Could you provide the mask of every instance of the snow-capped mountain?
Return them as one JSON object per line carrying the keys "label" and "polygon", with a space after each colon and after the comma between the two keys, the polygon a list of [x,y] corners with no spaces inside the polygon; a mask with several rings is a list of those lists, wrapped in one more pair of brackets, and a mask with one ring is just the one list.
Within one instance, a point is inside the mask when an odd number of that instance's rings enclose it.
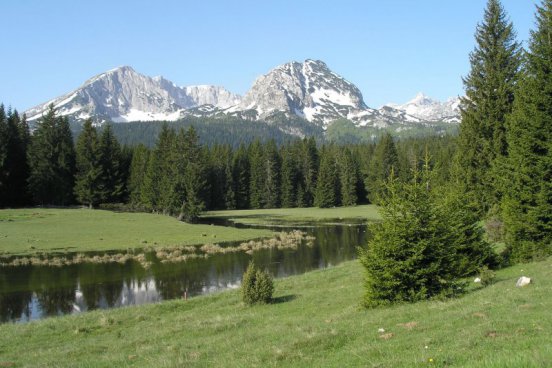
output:
{"label": "snow-capped mountain", "polygon": [[353,84],[334,72],[322,61],[309,59],[303,62],[292,62],[281,65],[256,79],[250,90],[242,97],[221,87],[205,85],[181,87],[162,77],[148,77],[127,66],[117,68],[91,78],[74,91],[26,111],[27,116],[30,121],[40,118],[52,103],[59,113],[77,121],[92,117],[98,122],[108,121],[117,122],[177,120],[187,116],[205,117],[234,116],[241,119],[271,123],[280,122],[282,131],[292,129],[284,126],[282,117],[288,121],[296,120],[325,130],[332,122],[341,119],[351,120],[355,126],[380,128],[399,127],[404,130],[410,126],[440,121],[458,122],[458,99],[452,99],[442,104],[421,94],[405,105],[387,105],[379,109],[370,108],[365,103],[359,89]]}
{"label": "snow-capped mountain", "polygon": [[98,75],[88,80],[77,90],[28,110],[26,113],[30,121],[40,118],[52,103],[60,115],[69,116],[77,120],[82,120],[92,117],[97,120],[119,122],[165,120],[178,120],[185,110],[206,104],[210,104],[217,107],[225,108],[240,102],[240,97],[231,93],[222,87],[210,86],[201,86],[179,87],[162,77],[151,78],[143,75],[128,66],[123,66]]}
{"label": "snow-capped mountain", "polygon": [[459,114],[460,116],[460,98],[456,97],[451,98],[444,102],[441,102],[430,98],[422,93],[418,93],[413,99],[404,104],[400,105],[391,103],[386,105],[387,106],[402,111],[423,121],[442,121],[454,123],[460,121]]}
{"label": "snow-capped mountain", "polygon": [[241,111],[252,110],[256,111],[258,118],[263,120],[276,112],[283,112],[289,115],[296,115],[316,124],[324,125],[336,119],[356,114],[367,109],[361,93],[357,87],[331,71],[323,61],[307,60],[303,63],[295,62],[284,64],[273,69],[269,73],[258,78],[239,104],[233,110]]}

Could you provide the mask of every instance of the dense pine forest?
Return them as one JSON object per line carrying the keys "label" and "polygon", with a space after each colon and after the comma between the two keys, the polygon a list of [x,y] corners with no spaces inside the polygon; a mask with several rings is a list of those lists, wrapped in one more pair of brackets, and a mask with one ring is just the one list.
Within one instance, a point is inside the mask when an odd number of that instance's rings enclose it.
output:
{"label": "dense pine forest", "polygon": [[167,124],[160,125],[160,132],[154,146],[150,148],[144,145],[122,146],[115,136],[111,124],[96,128],[90,120],[84,123],[74,145],[68,121],[51,109],[38,125],[31,139],[28,126],[16,111],[5,113],[2,106],[2,125],[7,144],[3,170],[5,188],[1,206],[44,205],[58,206],[80,204],[92,207],[114,207],[135,210],[151,211],[173,215],[193,221],[202,210],[219,209],[247,209],[289,207],[322,207],[349,206],[362,203],[375,203],[384,190],[385,182],[391,171],[402,180],[408,180],[414,168],[422,162],[426,152],[431,156],[432,165],[439,168],[441,185],[445,185],[448,180],[452,157],[455,151],[455,138],[451,136],[396,140],[386,133],[374,143],[341,145],[320,143],[313,137],[282,142],[271,139],[264,141],[257,139],[248,144],[241,144],[234,148],[232,144],[201,144],[195,127],[175,129]]}

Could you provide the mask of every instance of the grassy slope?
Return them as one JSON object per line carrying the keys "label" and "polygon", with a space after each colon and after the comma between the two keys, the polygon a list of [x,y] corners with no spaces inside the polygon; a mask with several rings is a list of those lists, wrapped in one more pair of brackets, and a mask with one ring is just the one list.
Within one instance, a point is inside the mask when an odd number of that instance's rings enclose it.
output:
{"label": "grassy slope", "polygon": [[349,219],[370,220],[380,220],[376,205],[360,205],[360,206],[328,208],[294,208],[272,209],[250,210],[242,210],[212,211],[205,213],[205,217],[217,217],[229,219],[238,223],[255,224],[270,223],[276,221],[290,221],[294,222],[301,221],[316,221]]}
{"label": "grassy slope", "polygon": [[241,229],[204,225],[192,225],[180,222],[173,218],[166,216],[141,213],[119,213],[99,210],[77,209],[19,209],[15,210],[0,210],[0,253],[20,254],[31,253],[38,251],[67,250],[72,251],[106,250],[116,250],[138,247],[161,245],[191,245],[238,240],[242,240],[270,236],[271,232],[263,230]]}
{"label": "grassy slope", "polygon": [[[346,262],[336,267],[276,281],[276,304],[250,307],[241,304],[238,291],[229,291],[185,301],[173,301],[157,304],[50,319],[26,324],[0,324],[0,364],[14,363],[18,366],[155,366],[242,367],[246,366],[377,367],[549,367],[552,361],[552,297],[552,259],[544,262],[517,266],[498,272],[498,283],[484,289],[477,288],[461,298],[444,302],[434,301],[374,310],[363,310],[358,307],[362,294],[362,269],[357,261]],[[516,279],[523,274],[534,278],[535,283],[525,288],[515,288]],[[379,328],[384,328],[390,335],[377,333]]]}

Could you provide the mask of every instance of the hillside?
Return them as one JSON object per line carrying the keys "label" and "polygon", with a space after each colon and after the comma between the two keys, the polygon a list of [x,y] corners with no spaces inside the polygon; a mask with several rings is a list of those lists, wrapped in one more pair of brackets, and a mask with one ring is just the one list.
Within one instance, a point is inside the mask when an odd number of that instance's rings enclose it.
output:
{"label": "hillside", "polygon": [[[547,367],[552,360],[552,320],[548,317],[551,308],[552,270],[550,258],[544,262],[520,265],[499,271],[496,284],[483,289],[475,285],[463,298],[445,301],[432,301],[365,311],[358,306],[362,293],[362,268],[357,261],[347,262],[336,267],[276,281],[275,304],[247,307],[241,303],[238,291],[228,291],[204,297],[144,306],[86,313],[82,315],[48,319],[32,323],[0,325],[0,364],[6,366],[151,366],[164,367],[181,366],[200,367],[309,366],[328,367],[359,366],[382,367]],[[523,288],[516,288],[515,283],[520,274],[532,277],[535,283]]]}

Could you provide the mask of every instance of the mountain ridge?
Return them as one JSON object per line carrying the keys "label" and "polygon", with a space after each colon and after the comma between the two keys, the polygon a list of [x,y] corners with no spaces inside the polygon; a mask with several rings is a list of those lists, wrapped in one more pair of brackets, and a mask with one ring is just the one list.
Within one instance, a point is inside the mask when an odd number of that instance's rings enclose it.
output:
{"label": "mountain ridge", "polygon": [[397,127],[405,128],[413,124],[427,125],[435,122],[458,123],[459,99],[450,99],[446,102],[439,102],[421,94],[403,105],[387,104],[378,109],[371,108],[364,101],[361,91],[352,83],[330,69],[323,61],[308,59],[303,62],[294,61],[277,66],[255,80],[252,86],[243,97],[220,86],[207,85],[185,86],[181,87],[161,76],[151,77],[139,73],[129,66],[121,66],[97,75],[87,80],[78,89],[27,110],[26,114],[30,121],[39,119],[51,103],[63,115],[77,121],[93,118],[99,123],[111,121],[117,123],[137,121],[175,121],[191,115],[197,117],[218,117],[231,116],[250,121],[271,122],[284,118],[293,119],[302,119],[325,130],[332,122],[345,118],[358,127],[388,128]]}

